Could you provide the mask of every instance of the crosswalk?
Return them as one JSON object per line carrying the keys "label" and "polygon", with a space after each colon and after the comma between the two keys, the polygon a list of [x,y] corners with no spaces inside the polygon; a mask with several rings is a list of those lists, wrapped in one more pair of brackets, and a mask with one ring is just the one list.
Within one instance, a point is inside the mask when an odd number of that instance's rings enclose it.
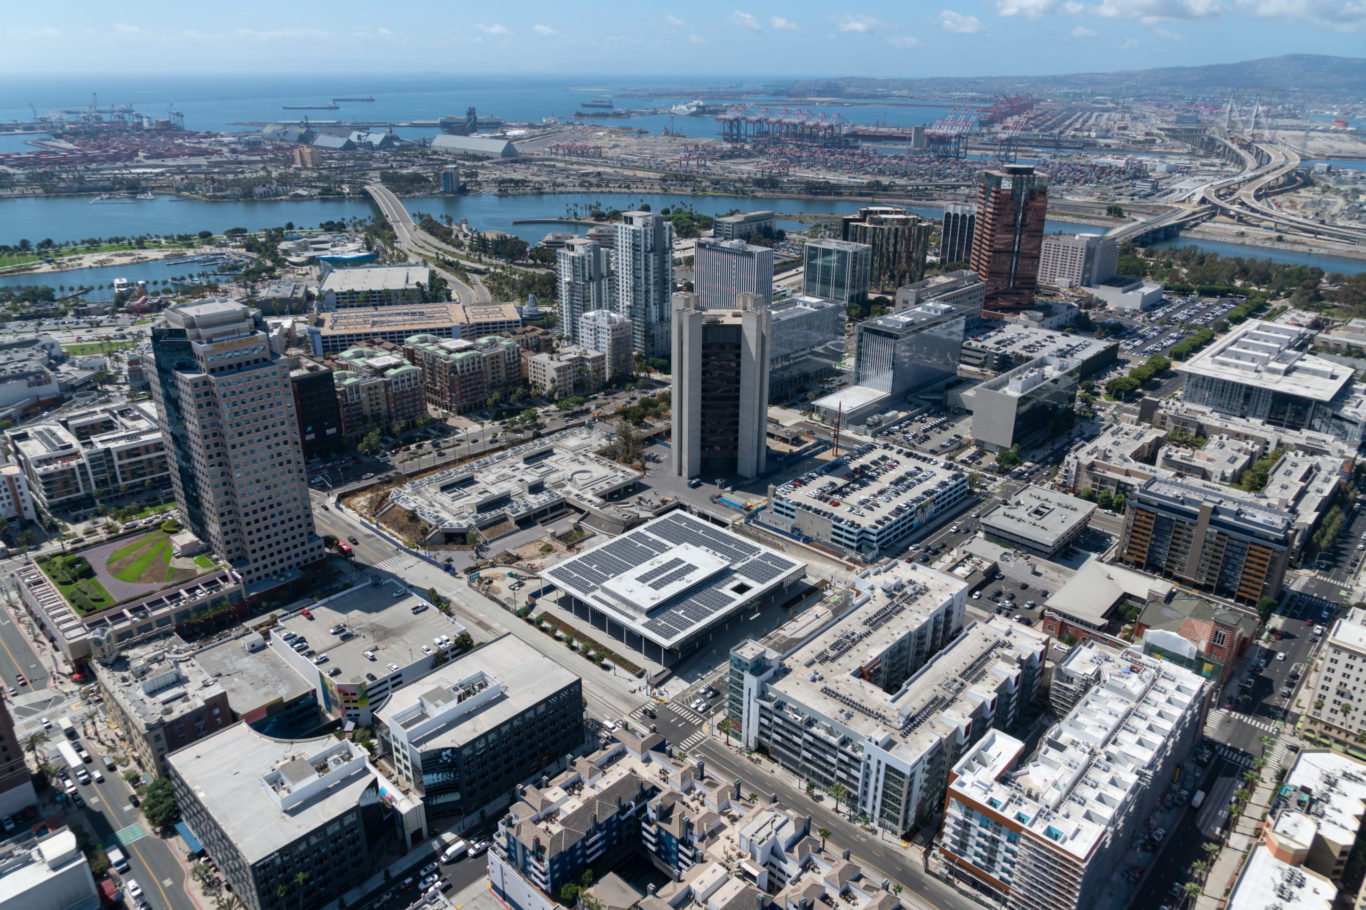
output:
{"label": "crosswalk", "polygon": [[1280,729],[1275,721],[1250,716],[1236,713],[1223,708],[1219,708],[1210,711],[1207,719],[1206,730],[1207,735],[1211,735],[1220,728],[1231,722],[1236,722],[1270,733],[1276,733]]}
{"label": "crosswalk", "polygon": [[110,846],[124,847],[148,835],[140,823],[135,823],[121,829],[114,833],[114,841]]}
{"label": "crosswalk", "polygon": [[695,724],[702,724],[706,719],[700,714],[684,706],[672,702],[667,705],[667,708],[675,713],[685,720]]}
{"label": "crosswalk", "polygon": [[707,735],[703,730],[698,730],[681,742],[678,746],[685,752],[689,751],[707,739]]}
{"label": "crosswalk", "polygon": [[1246,768],[1251,766],[1255,760],[1254,756],[1241,750],[1234,749],[1227,746],[1221,745],[1217,747],[1217,753],[1223,758],[1235,765],[1241,768]]}

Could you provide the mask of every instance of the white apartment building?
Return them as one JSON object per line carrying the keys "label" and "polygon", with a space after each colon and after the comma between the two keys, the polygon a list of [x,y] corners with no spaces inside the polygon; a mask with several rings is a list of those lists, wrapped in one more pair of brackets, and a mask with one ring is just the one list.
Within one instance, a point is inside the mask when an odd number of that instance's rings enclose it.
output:
{"label": "white apartment building", "polygon": [[1118,262],[1118,247],[1114,239],[1098,234],[1085,233],[1081,234],[1056,234],[1045,236],[1042,242],[1038,277],[1039,283],[1065,288],[1097,284],[1115,276]]}
{"label": "white apartment building", "polygon": [[1000,731],[990,731],[954,765],[937,851],[954,874],[971,878],[998,894],[1007,910],[1072,910],[1094,906],[1118,863],[1132,862],[1132,845],[1177,767],[1201,736],[1206,708],[1206,681],[1194,673],[1135,651],[1115,652],[1088,639],[1074,646],[1062,663],[1071,677],[1092,683],[1065,718],[1046,733],[1032,756],[1022,741]]}
{"label": "white apartment building", "polygon": [[578,324],[578,342],[582,347],[606,354],[608,379],[611,380],[630,375],[633,369],[632,326],[629,318],[606,309],[595,309],[581,314]]}
{"label": "white apartment building", "polygon": [[566,345],[555,351],[535,353],[523,352],[522,359],[525,365],[528,384],[536,393],[558,397],[582,396],[596,391],[601,388],[606,379],[607,354],[575,345]]}
{"label": "white apartment building", "polygon": [[1313,698],[1305,714],[1305,720],[1310,730],[1348,745],[1357,745],[1359,736],[1366,730],[1366,622],[1354,610],[1333,622],[1317,663],[1318,677]]}
{"label": "white apartment building", "polygon": [[21,469],[15,465],[0,466],[0,516],[7,520],[35,520],[37,515],[27,481]]}
{"label": "white apartment building", "polygon": [[614,311],[629,318],[632,324],[634,352],[649,357],[669,357],[671,340],[669,331],[673,285],[673,224],[654,213],[637,211],[624,213],[622,222],[615,225],[613,260]]}
{"label": "white apartment building", "polygon": [[590,240],[576,237],[568,241],[556,254],[556,276],[559,306],[559,324],[561,333],[574,342],[584,344],[582,334],[582,316],[590,312],[606,310],[612,305],[611,269],[611,251]]}

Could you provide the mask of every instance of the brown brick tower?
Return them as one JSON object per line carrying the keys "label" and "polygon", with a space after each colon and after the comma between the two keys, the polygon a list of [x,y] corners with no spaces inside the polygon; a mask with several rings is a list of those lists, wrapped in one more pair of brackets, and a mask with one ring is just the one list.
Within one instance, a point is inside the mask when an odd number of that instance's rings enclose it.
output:
{"label": "brown brick tower", "polygon": [[1033,167],[1025,165],[1006,165],[1002,169],[984,171],[979,178],[978,208],[971,255],[971,267],[986,284],[985,313],[1014,311],[1029,307],[1034,302],[1047,205],[1048,176],[1035,173]]}

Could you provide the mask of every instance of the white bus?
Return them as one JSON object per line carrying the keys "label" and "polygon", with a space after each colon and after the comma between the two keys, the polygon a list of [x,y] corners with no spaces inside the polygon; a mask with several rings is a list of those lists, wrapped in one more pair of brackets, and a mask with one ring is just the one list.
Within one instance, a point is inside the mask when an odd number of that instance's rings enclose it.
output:
{"label": "white bus", "polygon": [[84,763],[76,750],[75,746],[69,742],[62,742],[58,744],[58,749],[63,758],[66,762],[73,776],[80,777],[88,774],[84,767]]}

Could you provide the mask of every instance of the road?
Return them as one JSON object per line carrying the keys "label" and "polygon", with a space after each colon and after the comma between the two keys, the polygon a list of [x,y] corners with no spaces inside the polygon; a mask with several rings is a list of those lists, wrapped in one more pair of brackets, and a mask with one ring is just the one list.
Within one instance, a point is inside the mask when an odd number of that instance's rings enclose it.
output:
{"label": "road", "polygon": [[[380,184],[368,184],[365,188],[395,232],[399,247],[418,256],[439,254],[458,259],[462,254],[419,228],[396,195]],[[436,267],[438,273],[447,280],[457,300],[462,303],[487,303],[492,300],[488,292],[480,283],[478,290],[451,273]]]}

